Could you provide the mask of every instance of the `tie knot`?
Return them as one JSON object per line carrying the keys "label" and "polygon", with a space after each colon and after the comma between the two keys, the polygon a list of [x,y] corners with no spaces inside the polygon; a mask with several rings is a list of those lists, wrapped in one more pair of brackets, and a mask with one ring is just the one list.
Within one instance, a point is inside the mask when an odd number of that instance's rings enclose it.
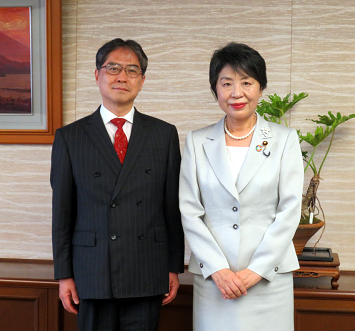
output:
{"label": "tie knot", "polygon": [[126,121],[126,119],[122,118],[115,118],[110,121],[119,128],[123,128],[122,127]]}

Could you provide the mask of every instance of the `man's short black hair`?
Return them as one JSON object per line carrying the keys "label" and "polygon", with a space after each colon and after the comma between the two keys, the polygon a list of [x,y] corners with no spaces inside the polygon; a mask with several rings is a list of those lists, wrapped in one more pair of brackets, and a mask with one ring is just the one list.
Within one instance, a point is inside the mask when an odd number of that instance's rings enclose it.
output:
{"label": "man's short black hair", "polygon": [[257,51],[246,45],[240,43],[232,42],[215,51],[211,59],[210,66],[209,77],[211,89],[216,99],[218,99],[216,87],[219,75],[223,68],[229,65],[233,69],[240,74],[245,74],[257,80],[260,85],[262,91],[267,87],[266,65],[265,62],[261,55]]}
{"label": "man's short black hair", "polygon": [[124,48],[132,50],[138,58],[142,72],[144,76],[148,65],[148,59],[142,48],[136,41],[132,40],[127,40],[125,41],[120,38],[116,38],[104,44],[98,51],[96,55],[96,67],[99,71],[101,67],[102,67],[106,60],[109,54],[113,51],[120,48]]}

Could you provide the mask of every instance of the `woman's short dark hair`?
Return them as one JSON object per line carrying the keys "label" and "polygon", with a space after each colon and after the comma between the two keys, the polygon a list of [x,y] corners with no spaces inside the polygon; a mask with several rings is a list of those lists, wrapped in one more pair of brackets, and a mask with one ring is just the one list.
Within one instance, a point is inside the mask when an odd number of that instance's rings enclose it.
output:
{"label": "woman's short dark hair", "polygon": [[220,72],[225,67],[229,65],[233,69],[240,74],[245,74],[257,80],[260,85],[262,91],[267,87],[266,65],[265,62],[261,55],[257,51],[246,45],[240,43],[232,42],[215,51],[211,59],[210,66],[209,77],[211,89],[216,99],[218,99],[216,87]]}
{"label": "woman's short dark hair", "polygon": [[126,48],[131,50],[135,53],[138,58],[142,72],[142,75],[144,75],[146,71],[148,64],[148,59],[142,48],[136,41],[132,40],[127,40],[125,41],[119,38],[116,38],[104,44],[98,51],[96,55],[96,67],[99,71],[101,67],[102,67],[106,60],[110,52],[120,48]]}

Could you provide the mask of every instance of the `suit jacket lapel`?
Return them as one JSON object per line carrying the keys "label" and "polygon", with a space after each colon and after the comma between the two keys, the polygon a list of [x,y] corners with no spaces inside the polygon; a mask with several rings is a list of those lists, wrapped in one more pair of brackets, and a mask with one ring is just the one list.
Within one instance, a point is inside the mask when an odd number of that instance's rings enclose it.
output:
{"label": "suit jacket lapel", "polygon": [[[269,123],[263,118],[259,114],[257,120],[255,131],[247,154],[244,162],[240,171],[237,182],[237,188],[239,195],[257,172],[265,160],[268,156],[267,156],[270,151],[274,141],[271,133]],[[267,141],[267,147],[264,149],[263,147],[259,152],[257,149],[258,145],[263,146],[263,141]]]}
{"label": "suit jacket lapel", "polygon": [[101,155],[106,161],[112,170],[118,178],[122,166],[119,160],[115,150],[107,132],[106,128],[102,120],[100,113],[100,106],[88,119],[83,125],[86,132]]}
{"label": "suit jacket lapel", "polygon": [[229,163],[226,149],[226,145],[224,131],[224,117],[219,122],[214,125],[211,130],[207,135],[207,141],[203,143],[203,146],[211,166],[216,176],[223,186],[237,199],[239,198],[237,189],[235,184],[232,178]]}
{"label": "suit jacket lapel", "polygon": [[[122,169],[115,188],[112,198],[114,200],[123,186],[128,174],[132,168],[136,161],[147,139],[148,131],[148,127],[149,121],[147,117],[145,117],[135,109],[132,130],[126,154],[125,159],[123,163]],[[118,158],[116,153],[117,160]]]}

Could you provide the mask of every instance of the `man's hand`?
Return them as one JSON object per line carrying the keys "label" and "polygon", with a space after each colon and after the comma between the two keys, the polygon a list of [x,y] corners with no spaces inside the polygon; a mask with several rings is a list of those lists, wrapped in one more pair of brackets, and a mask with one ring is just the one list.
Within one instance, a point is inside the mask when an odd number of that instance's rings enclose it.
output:
{"label": "man's hand", "polygon": [[78,310],[77,306],[79,303],[79,298],[76,290],[76,286],[73,278],[69,278],[65,279],[60,279],[59,282],[59,296],[62,302],[63,306],[67,311],[71,313],[78,314]]}
{"label": "man's hand", "polygon": [[222,269],[210,275],[222,294],[223,299],[234,299],[238,298],[243,295],[246,295],[247,293],[246,289],[241,279],[233,272],[229,269]]}
{"label": "man's hand", "polygon": [[178,274],[176,273],[170,272],[169,275],[169,293],[165,294],[165,297],[162,303],[163,306],[169,303],[176,297],[178,288],[179,288],[179,283]]}
{"label": "man's hand", "polygon": [[240,278],[244,285],[247,290],[259,282],[262,278],[261,276],[254,272],[249,269],[244,269],[235,273]]}

